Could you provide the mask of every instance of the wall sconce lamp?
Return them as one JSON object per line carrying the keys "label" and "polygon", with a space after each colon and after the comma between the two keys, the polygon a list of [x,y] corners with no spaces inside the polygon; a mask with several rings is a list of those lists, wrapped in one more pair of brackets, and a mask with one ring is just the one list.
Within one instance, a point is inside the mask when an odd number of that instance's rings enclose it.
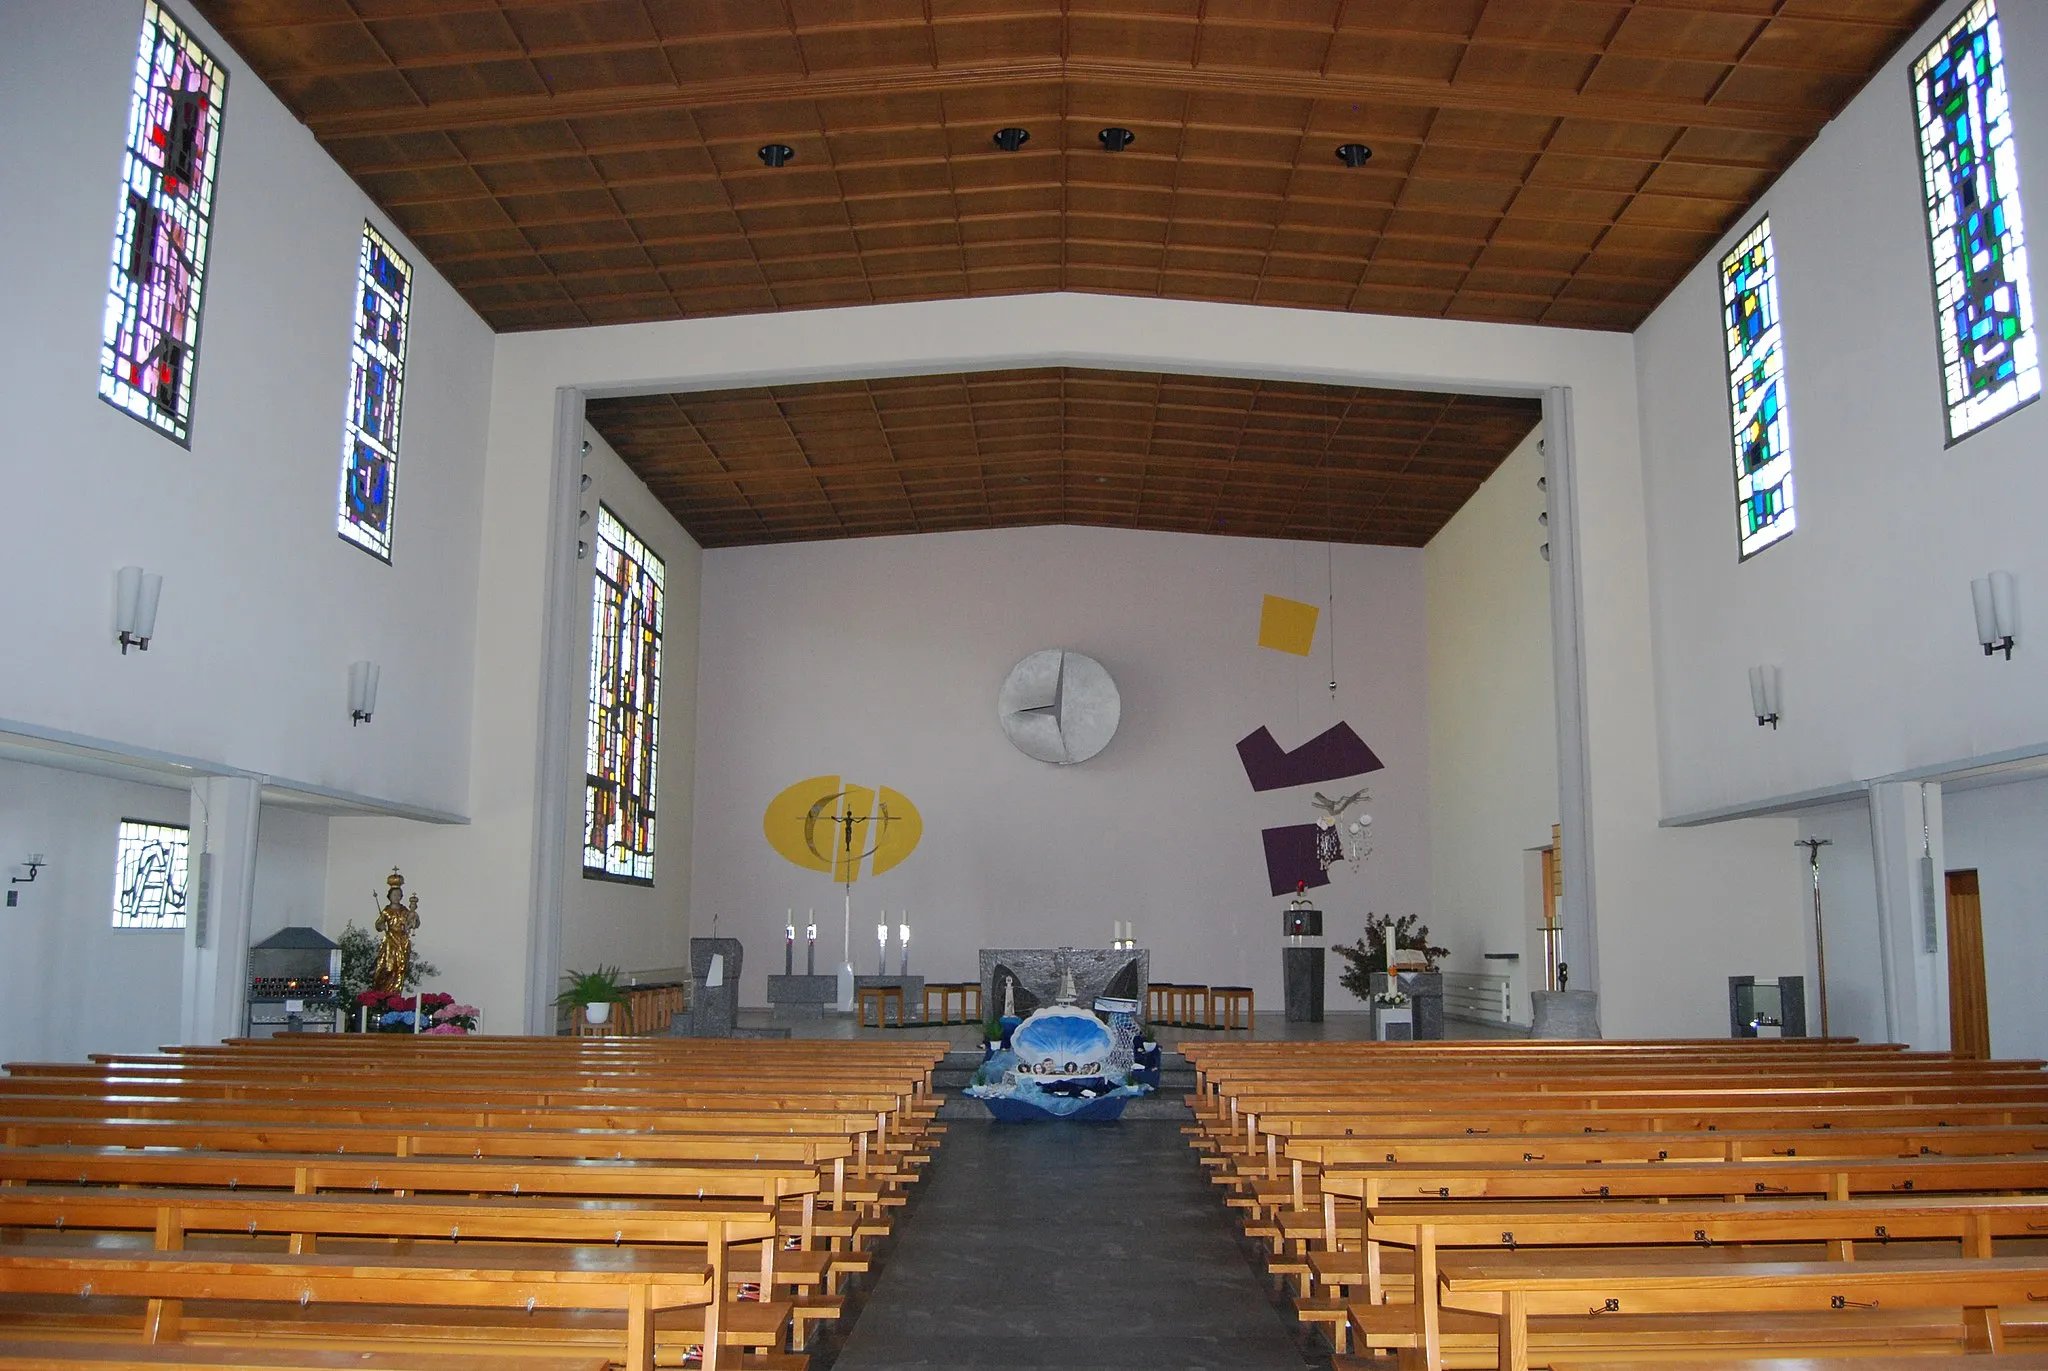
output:
{"label": "wall sconce lamp", "polygon": [[1780,720],[1781,682],[1780,668],[1772,665],[1750,667],[1749,680],[1753,711],[1759,726],[1769,724],[1775,731]]}
{"label": "wall sconce lamp", "polygon": [[35,882],[40,867],[47,864],[42,853],[32,853],[23,864],[29,873],[26,877],[16,876],[10,878],[9,885]]}
{"label": "wall sconce lamp", "polygon": [[378,664],[368,661],[358,661],[350,664],[348,680],[349,706],[352,726],[371,721],[376,708],[381,669]]}
{"label": "wall sconce lamp", "polygon": [[1992,571],[1987,577],[1973,580],[1971,586],[1978,638],[1987,658],[2001,651],[2010,661],[2016,640],[2016,592],[2015,579],[2010,572]]}
{"label": "wall sconce lamp", "polygon": [[131,646],[146,652],[152,638],[162,584],[162,576],[146,572],[137,565],[120,568],[117,574],[116,627],[118,643],[124,656]]}

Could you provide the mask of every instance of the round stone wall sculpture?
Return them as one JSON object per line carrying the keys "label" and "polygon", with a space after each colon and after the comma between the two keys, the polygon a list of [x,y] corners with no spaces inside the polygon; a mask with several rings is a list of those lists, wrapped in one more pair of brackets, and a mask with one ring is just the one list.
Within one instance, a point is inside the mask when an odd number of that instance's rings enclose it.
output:
{"label": "round stone wall sculpture", "polygon": [[1111,741],[1120,720],[1120,695],[1114,682],[1102,664],[1081,653],[1048,648],[1028,655],[1014,666],[999,692],[998,713],[1003,731],[1016,748],[1035,759],[1060,766],[1082,762],[1098,754]]}

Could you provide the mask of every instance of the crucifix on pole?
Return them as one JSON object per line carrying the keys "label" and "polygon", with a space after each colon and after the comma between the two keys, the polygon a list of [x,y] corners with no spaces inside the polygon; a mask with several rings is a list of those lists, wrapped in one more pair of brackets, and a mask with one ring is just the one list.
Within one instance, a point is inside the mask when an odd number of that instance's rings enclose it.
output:
{"label": "crucifix on pole", "polygon": [[1820,1032],[1823,1039],[1830,1037],[1827,979],[1820,879],[1819,852],[1820,847],[1832,845],[1831,840],[1818,838],[1809,838],[1795,841],[1795,845],[1808,849],[1811,872],[1813,912],[1816,941],[1816,961],[1819,1001]]}

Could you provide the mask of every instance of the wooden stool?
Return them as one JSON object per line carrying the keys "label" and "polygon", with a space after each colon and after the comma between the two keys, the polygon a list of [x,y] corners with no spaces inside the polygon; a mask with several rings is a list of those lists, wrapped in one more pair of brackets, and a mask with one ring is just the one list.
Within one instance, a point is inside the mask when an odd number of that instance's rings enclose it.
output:
{"label": "wooden stool", "polygon": [[857,1025],[867,1027],[867,1010],[870,1004],[874,1006],[876,1017],[875,1026],[879,1028],[888,1026],[886,1020],[887,1008],[893,1001],[897,1018],[896,1026],[900,1028],[905,1025],[905,1014],[903,989],[900,985],[860,987],[857,994]]}
{"label": "wooden stool", "polygon": [[962,1023],[978,1023],[983,1021],[980,981],[961,983],[958,987],[962,995]]}
{"label": "wooden stool", "polygon": [[[1243,986],[1218,986],[1211,988],[1211,1027],[1227,1030],[1238,1028],[1250,1031],[1253,1025],[1254,995],[1252,988]],[[1242,1008],[1243,1023],[1237,1022],[1237,1013]]]}
{"label": "wooden stool", "polygon": [[1146,1018],[1148,1023],[1163,1025],[1168,1023],[1170,1018],[1172,993],[1176,987],[1171,983],[1153,981],[1148,984]]}
{"label": "wooden stool", "polygon": [[[1169,1023],[1182,1027],[1209,1027],[1210,992],[1207,986],[1188,984],[1175,984],[1170,987],[1169,1002]],[[1197,1011],[1198,1001],[1202,1007],[1198,1018]]]}
{"label": "wooden stool", "polygon": [[[942,1025],[973,1022],[968,1016],[968,994],[973,991],[978,1002],[978,984],[927,982],[924,988],[924,1021],[928,1024]],[[952,1005],[957,997],[960,1007],[960,1018],[953,1018]],[[938,1014],[934,1015],[935,1000]]]}

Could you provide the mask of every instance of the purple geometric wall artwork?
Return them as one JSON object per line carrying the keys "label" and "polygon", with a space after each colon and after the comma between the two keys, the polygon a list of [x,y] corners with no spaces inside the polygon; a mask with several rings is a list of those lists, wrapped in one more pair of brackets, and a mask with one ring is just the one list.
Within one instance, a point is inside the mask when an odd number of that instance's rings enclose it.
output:
{"label": "purple geometric wall artwork", "polygon": [[1262,834],[1272,896],[1294,893],[1299,886],[1318,887],[1329,884],[1327,873],[1319,863],[1316,852],[1317,824],[1310,823],[1263,829]]}
{"label": "purple geometric wall artwork", "polygon": [[1269,729],[1263,726],[1237,743],[1237,749],[1251,785],[1258,792],[1342,779],[1381,769],[1384,765],[1348,723],[1342,721],[1291,751],[1283,751]]}

